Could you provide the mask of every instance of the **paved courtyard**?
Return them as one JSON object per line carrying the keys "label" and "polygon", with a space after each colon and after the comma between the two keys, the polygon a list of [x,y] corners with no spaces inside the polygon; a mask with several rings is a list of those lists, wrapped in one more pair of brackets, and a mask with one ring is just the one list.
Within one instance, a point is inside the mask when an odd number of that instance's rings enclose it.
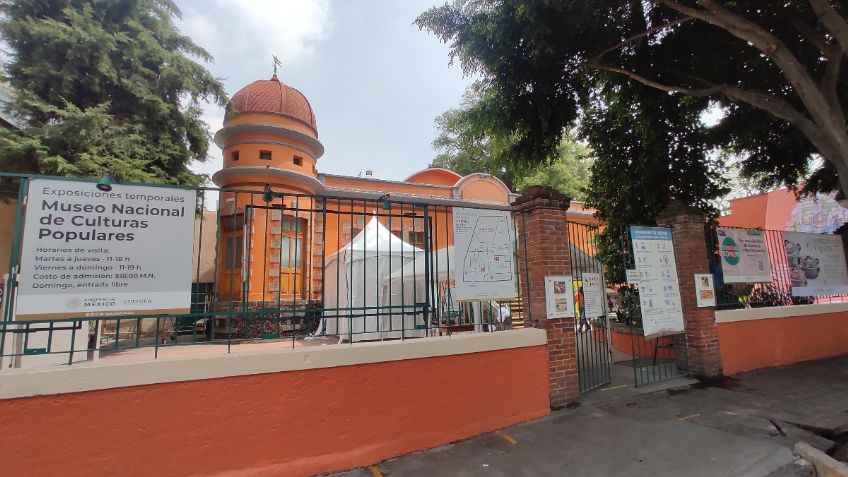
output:
{"label": "paved courtyard", "polygon": [[551,416],[443,447],[398,458],[337,475],[346,477],[379,476],[615,476],[762,476],[777,477],[814,475],[791,451],[798,441],[805,441],[844,460],[848,457],[848,355],[836,358],[753,372],[711,383],[683,380],[648,389],[612,389],[612,385],[588,393],[577,408],[554,412]]}

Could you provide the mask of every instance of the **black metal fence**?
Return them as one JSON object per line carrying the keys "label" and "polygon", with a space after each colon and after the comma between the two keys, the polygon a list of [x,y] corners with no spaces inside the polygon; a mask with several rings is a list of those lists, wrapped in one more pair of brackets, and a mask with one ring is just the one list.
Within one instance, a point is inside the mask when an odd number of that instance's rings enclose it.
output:
{"label": "black metal fence", "polygon": [[[16,220],[9,226],[13,241],[4,296],[4,320],[0,322],[0,367],[19,367],[23,361],[36,359],[53,364],[138,355],[139,349],[152,348],[152,356],[232,351],[234,345],[277,342],[294,347],[326,342],[349,342],[415,338],[465,332],[492,332],[521,326],[525,315],[520,285],[517,299],[463,302],[454,301],[455,272],[463,267],[454,259],[453,204],[416,202],[379,197],[344,197],[285,193],[268,188],[255,190],[200,187],[188,189],[196,190],[196,210],[190,312],[162,315],[105,315],[13,321],[22,231],[29,182],[38,176],[1,174],[2,180],[16,182],[20,191],[16,201],[6,201]],[[218,194],[217,211],[207,203],[210,194]],[[518,277],[518,249],[513,251],[514,274]],[[513,220],[513,234],[520,243],[519,230]]]}

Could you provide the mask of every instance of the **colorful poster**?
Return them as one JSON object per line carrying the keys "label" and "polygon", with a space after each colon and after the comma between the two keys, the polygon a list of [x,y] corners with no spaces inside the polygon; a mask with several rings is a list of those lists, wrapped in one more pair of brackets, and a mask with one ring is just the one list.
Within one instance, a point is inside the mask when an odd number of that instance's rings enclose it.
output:
{"label": "colorful poster", "polygon": [[190,308],[196,191],[192,190],[158,187],[114,185],[110,191],[97,190],[94,183],[57,180],[33,179],[30,184],[24,226],[19,285],[17,289],[16,320],[58,319],[96,316],[188,313]]}
{"label": "colorful poster", "polygon": [[712,307],[716,306],[716,300],[712,274],[694,274],[695,284],[697,307]]}
{"label": "colorful poster", "polygon": [[457,267],[454,300],[463,301],[502,299],[511,299],[517,296],[514,254],[514,230],[510,211],[463,208],[453,208],[455,245],[454,250]]}
{"label": "colorful poster", "polygon": [[842,241],[840,235],[830,235],[795,232],[783,232],[784,247],[790,271],[791,289],[792,296],[817,296],[839,294],[848,294],[848,274]]}
{"label": "colorful poster", "polygon": [[655,227],[631,227],[630,231],[636,268],[639,273],[639,287],[643,332],[645,336],[674,334],[684,331],[684,325],[682,309],[671,230],[667,228]]}
{"label": "colorful poster", "polygon": [[734,228],[720,228],[716,229],[724,283],[748,283],[771,282],[772,276],[768,253],[763,231],[759,230]]}
{"label": "colorful poster", "polygon": [[557,319],[575,316],[574,307],[574,290],[571,276],[545,276],[546,312],[548,319]]}
{"label": "colorful poster", "polygon": [[599,273],[582,273],[582,283],[585,317],[592,318],[604,316],[604,308],[605,296],[601,274]]}

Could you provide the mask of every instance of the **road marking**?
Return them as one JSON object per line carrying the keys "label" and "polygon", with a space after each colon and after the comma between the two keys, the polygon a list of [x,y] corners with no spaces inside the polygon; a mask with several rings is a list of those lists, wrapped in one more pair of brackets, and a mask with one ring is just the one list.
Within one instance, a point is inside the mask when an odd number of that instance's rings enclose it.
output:
{"label": "road marking", "polygon": [[612,387],[600,389],[603,391],[606,391],[624,388],[629,386],[625,384],[616,386]]}
{"label": "road marking", "polygon": [[696,413],[698,412],[691,414],[686,416],[680,417],[677,419],[681,421],[686,421],[694,419],[700,416],[700,413]]}
{"label": "road marking", "polygon": [[383,477],[382,473],[379,470],[375,465],[373,465],[369,468],[373,476],[374,477]]}
{"label": "road marking", "polygon": [[516,445],[517,444],[517,440],[502,431],[495,431],[495,434],[502,438],[506,441],[512,445]]}

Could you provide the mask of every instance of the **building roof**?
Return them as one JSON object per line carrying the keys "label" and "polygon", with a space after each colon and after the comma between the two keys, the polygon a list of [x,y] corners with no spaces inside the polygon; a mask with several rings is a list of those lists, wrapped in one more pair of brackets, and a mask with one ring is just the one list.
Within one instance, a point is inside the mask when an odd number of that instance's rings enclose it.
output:
{"label": "building roof", "polygon": [[254,113],[277,114],[289,117],[305,123],[317,130],[316,118],[309,102],[301,92],[281,82],[275,74],[268,80],[258,80],[249,84],[234,94],[227,107],[227,118],[242,113]]}

